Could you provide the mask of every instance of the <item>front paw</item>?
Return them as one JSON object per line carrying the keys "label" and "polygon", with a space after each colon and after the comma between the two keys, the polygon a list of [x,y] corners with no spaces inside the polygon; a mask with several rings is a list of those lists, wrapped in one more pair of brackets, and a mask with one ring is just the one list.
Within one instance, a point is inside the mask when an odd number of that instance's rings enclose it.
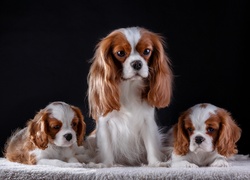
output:
{"label": "front paw", "polygon": [[91,162],[89,163],[84,165],[84,167],[93,168],[104,168],[108,166],[102,163],[97,163]]}
{"label": "front paw", "polygon": [[83,164],[81,163],[69,163],[65,166],[75,168],[82,168],[83,166]]}
{"label": "front paw", "polygon": [[216,159],[211,165],[210,163],[210,167],[229,167],[230,166],[228,162],[224,159]]}
{"label": "front paw", "polygon": [[148,166],[153,167],[170,167],[171,165],[169,161],[165,162],[164,162],[156,161],[158,162],[153,162],[152,164],[152,162],[148,164]]}
{"label": "front paw", "polygon": [[174,168],[178,167],[179,169],[179,167],[190,168],[198,168],[199,166],[193,163],[191,163],[187,161],[183,161],[179,162],[172,162],[171,167],[175,167]]}

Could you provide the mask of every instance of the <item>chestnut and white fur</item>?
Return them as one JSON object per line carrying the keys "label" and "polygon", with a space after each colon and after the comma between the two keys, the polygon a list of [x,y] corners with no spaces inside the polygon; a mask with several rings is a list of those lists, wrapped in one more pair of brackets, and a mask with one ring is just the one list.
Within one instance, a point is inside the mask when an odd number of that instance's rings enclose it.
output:
{"label": "chestnut and white fur", "polygon": [[86,129],[84,118],[79,108],[60,101],[56,101],[49,104],[43,109],[38,112],[33,119],[27,121],[27,125],[25,128],[16,130],[12,135],[6,142],[4,155],[10,161],[33,165],[35,164],[42,165],[50,165],[62,167],[81,167],[84,165],[77,160],[78,153],[81,158],[84,149],[82,145]]}
{"label": "chestnut and white fur", "polygon": [[178,123],[168,132],[167,137],[170,141],[173,146],[172,159],[172,167],[202,167],[206,166],[215,167],[227,167],[231,164],[227,161],[237,153],[237,148],[236,143],[240,138],[241,134],[241,130],[232,117],[230,113],[226,110],[209,103],[201,103],[195,105],[182,113],[178,119]]}
{"label": "chestnut and white fur", "polygon": [[170,61],[164,49],[164,42],[163,37],[158,34],[141,27],[129,27],[114,30],[104,38],[97,44],[88,77],[88,98],[90,114],[96,121],[96,134],[91,136],[92,139],[96,137],[100,162],[107,166],[117,165],[116,164],[133,166],[134,165],[146,164],[150,166],[166,166],[167,164],[161,151],[162,145],[162,136],[155,120],[155,108],[163,108],[168,106],[170,102],[172,90],[172,72],[170,66]]}

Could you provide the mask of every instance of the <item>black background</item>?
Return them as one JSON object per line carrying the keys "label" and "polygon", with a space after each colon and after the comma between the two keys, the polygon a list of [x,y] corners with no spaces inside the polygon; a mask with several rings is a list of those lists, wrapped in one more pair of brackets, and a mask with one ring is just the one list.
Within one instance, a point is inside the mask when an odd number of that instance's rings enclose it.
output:
{"label": "black background", "polygon": [[0,3],[0,109],[1,118],[0,133],[0,147],[2,152],[6,140],[16,128],[25,126],[27,120],[33,118],[37,111],[43,108],[50,102],[59,100],[80,107],[84,115],[87,126],[87,134],[93,129],[94,123],[88,116],[88,108],[86,95],[87,89],[86,79],[90,65],[88,62],[94,54],[94,48],[101,38],[105,36],[114,29],[133,26],[141,26],[163,35],[167,43],[167,52],[171,60],[174,77],[173,97],[170,106],[157,111],[157,122],[159,126],[168,127],[175,123],[180,113],[196,103],[208,102],[228,110],[242,129],[242,136],[238,144],[239,153],[250,154],[250,143],[249,138],[250,134],[248,112],[243,110],[243,104],[246,98],[243,89],[243,72],[242,62],[246,57],[246,1],[202,1],[131,1],[127,0],[121,1],[63,1],[8,0]]}

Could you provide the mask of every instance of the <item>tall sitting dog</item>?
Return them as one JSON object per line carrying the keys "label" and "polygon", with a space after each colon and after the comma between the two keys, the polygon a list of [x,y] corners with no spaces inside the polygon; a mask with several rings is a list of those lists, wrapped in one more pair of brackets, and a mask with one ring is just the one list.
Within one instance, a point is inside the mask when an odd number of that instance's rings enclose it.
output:
{"label": "tall sitting dog", "polygon": [[99,158],[99,162],[103,163],[106,166],[111,166],[116,164],[127,165],[135,165],[146,164],[149,166],[167,166],[165,156],[162,152],[162,136],[155,121],[155,108],[163,108],[168,106],[171,100],[172,88],[172,73],[170,65],[170,61],[164,49],[165,43],[162,37],[158,34],[141,27],[129,27],[114,30],[100,41],[97,45],[88,76],[88,98],[90,114],[96,121],[96,134],[92,134],[87,140],[96,138]]}

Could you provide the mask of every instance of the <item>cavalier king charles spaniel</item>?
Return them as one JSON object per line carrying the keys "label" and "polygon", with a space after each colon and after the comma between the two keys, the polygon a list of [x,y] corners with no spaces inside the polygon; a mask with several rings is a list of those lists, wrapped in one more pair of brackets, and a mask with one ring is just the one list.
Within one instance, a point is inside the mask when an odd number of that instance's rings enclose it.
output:
{"label": "cavalier king charles spaniel", "polygon": [[208,103],[200,103],[202,104],[197,104],[182,113],[179,118],[177,123],[171,128],[167,134],[168,142],[173,148],[171,160],[172,162],[172,167],[202,167],[206,166],[215,167],[229,167],[228,159],[237,153],[236,143],[240,138],[241,134],[241,130],[234,120],[229,112],[222,108],[213,105]]}
{"label": "cavalier king charles spaniel", "polygon": [[172,90],[172,72],[170,66],[170,61],[164,49],[165,44],[162,36],[158,34],[141,27],[129,27],[114,30],[100,41],[97,45],[88,76],[88,98],[90,115],[96,120],[96,133],[90,137],[96,136],[97,145],[100,162],[107,166],[111,166],[116,164],[133,166],[143,164],[150,166],[167,166],[164,155],[162,152],[162,136],[155,120],[155,108],[163,108],[168,106],[170,102]]}
{"label": "cavalier king charles spaniel", "polygon": [[82,146],[83,140],[85,133],[86,127],[83,116],[79,108],[65,103],[60,101],[51,103],[37,113],[34,118],[28,121],[25,128],[16,130],[12,135],[6,142],[4,155],[9,161],[22,163],[25,164],[29,164],[50,165],[62,167],[83,167],[83,164],[78,161],[77,156],[81,157],[84,150]]}

